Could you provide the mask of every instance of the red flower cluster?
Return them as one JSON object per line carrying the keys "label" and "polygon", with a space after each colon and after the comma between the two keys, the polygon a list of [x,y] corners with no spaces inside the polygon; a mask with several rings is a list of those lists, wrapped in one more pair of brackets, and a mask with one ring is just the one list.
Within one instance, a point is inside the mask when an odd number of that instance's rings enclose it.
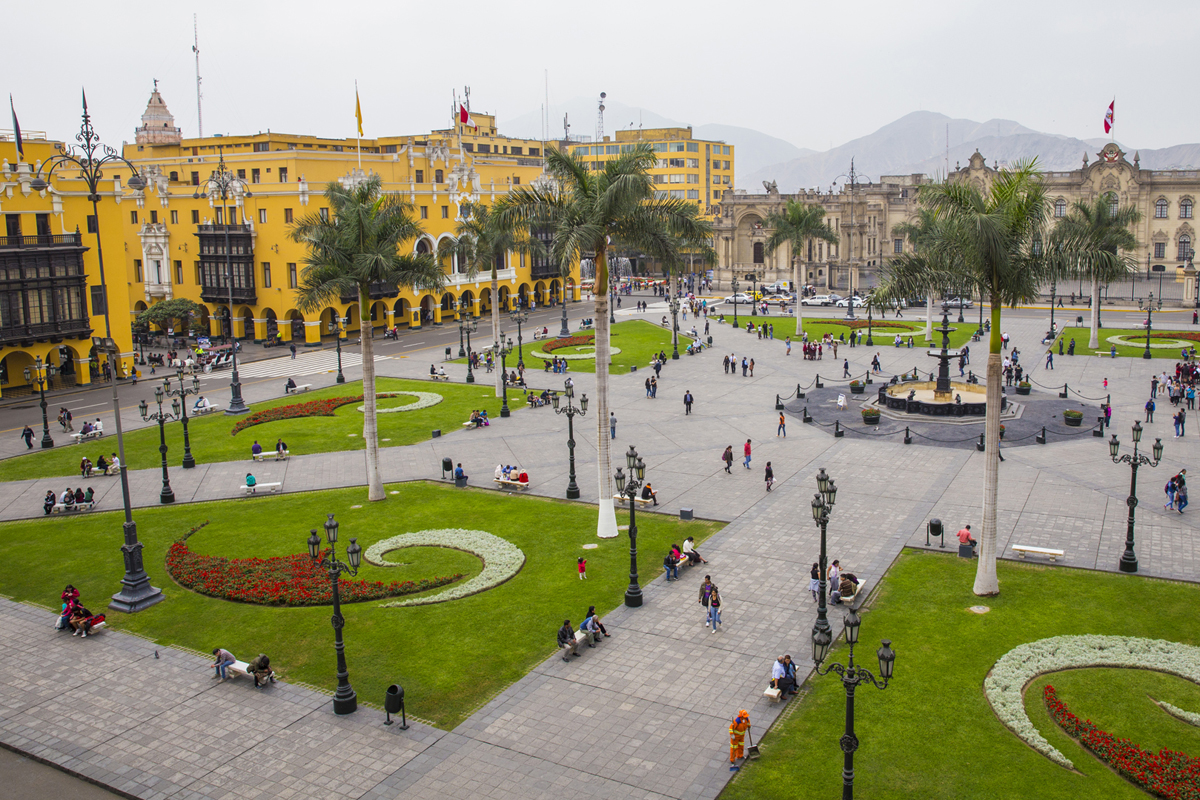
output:
{"label": "red flower cluster", "polygon": [[[364,401],[363,395],[356,395],[316,400],[294,405],[282,406],[257,412],[238,421],[230,432],[232,436],[247,428],[256,425],[279,420],[318,416],[332,416],[336,410],[342,406]],[[377,395],[377,400],[398,395],[384,393]]]}
{"label": "red flower cluster", "polygon": [[1078,739],[1085,748],[1144,790],[1171,800],[1197,800],[1200,796],[1200,760],[1165,748],[1154,754],[1143,750],[1126,739],[1117,738],[1100,729],[1088,720],[1082,721],[1067,709],[1067,705],[1058,699],[1054,687],[1047,685],[1042,697],[1052,718],[1069,735]]}
{"label": "red flower cluster", "polygon": [[[1173,331],[1155,332],[1151,331],[1151,339],[1180,340],[1188,340],[1200,342],[1200,332],[1180,331]],[[1132,335],[1125,337],[1129,339],[1137,338],[1141,338],[1144,334]]]}
{"label": "red flower cluster", "polygon": [[[166,558],[166,569],[181,586],[211,597],[262,605],[285,606],[303,606],[332,604],[332,588],[328,574],[307,553],[263,559],[227,559],[222,557],[201,555],[190,552],[185,537],[171,545]],[[418,593],[449,584],[463,578],[462,573],[431,579],[388,583],[341,579],[339,585],[341,602],[357,602]]]}
{"label": "red flower cluster", "polygon": [[556,349],[565,347],[594,344],[595,334],[591,334],[575,336],[550,341],[540,347],[541,350],[548,353]]}

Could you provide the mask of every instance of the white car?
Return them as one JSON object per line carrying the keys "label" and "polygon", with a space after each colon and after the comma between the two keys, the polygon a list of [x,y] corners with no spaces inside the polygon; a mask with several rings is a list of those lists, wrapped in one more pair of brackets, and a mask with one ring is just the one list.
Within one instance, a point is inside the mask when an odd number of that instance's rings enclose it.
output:
{"label": "white car", "polygon": [[968,298],[951,298],[953,299],[944,300],[941,305],[944,309],[955,308],[973,308],[973,301]]}
{"label": "white car", "polygon": [[[853,304],[856,309],[866,304],[862,297],[853,297]],[[846,298],[836,301],[836,306],[842,308],[848,307],[850,301]]]}
{"label": "white car", "polygon": [[722,301],[725,303],[732,304],[736,301],[739,304],[749,304],[753,302],[753,299],[747,293],[739,293],[727,297]]}
{"label": "white car", "polygon": [[831,302],[830,295],[817,295],[810,297],[806,297],[801,300],[801,305],[808,306],[828,306]]}

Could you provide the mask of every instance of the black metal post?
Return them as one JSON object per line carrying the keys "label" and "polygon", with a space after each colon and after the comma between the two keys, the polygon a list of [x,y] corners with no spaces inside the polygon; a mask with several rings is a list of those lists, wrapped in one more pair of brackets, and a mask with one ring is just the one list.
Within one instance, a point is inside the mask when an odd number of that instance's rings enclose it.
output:
{"label": "black metal post", "polygon": [[[353,713],[357,710],[357,701],[356,694],[349,681],[343,638],[344,618],[340,610],[340,565],[333,559],[329,572],[332,584],[333,602],[333,615],[331,620],[335,634],[335,647],[337,662],[337,674],[338,686],[334,696],[333,705],[335,714],[342,715]],[[334,552],[331,545],[330,555]]]}
{"label": "black metal post", "polygon": [[752,286],[751,296],[752,316],[758,316],[757,308],[758,300],[756,296],[755,288],[757,280],[757,276],[755,273],[748,277],[750,278]]}
{"label": "black metal post", "polygon": [[569,455],[569,482],[566,493],[567,499],[578,499],[581,493],[576,481],[575,458],[575,441],[573,435],[573,411],[567,414],[568,419],[569,433],[568,443]]}
{"label": "black metal post", "polygon": [[343,327],[340,318],[334,322],[334,331],[336,338],[337,364],[337,372],[336,383],[341,384],[345,382],[342,366],[342,350],[341,348]]}
{"label": "black metal post", "polygon": [[[466,379],[466,383],[474,383],[475,379],[473,373],[470,340],[471,328],[469,325],[465,328],[466,332],[467,352],[467,359],[468,373]],[[502,414],[502,416],[507,416],[506,414]]]}
{"label": "black metal post", "polygon": [[557,338],[568,338],[571,334],[568,326],[567,313],[567,304],[565,280],[561,288],[562,313],[561,322],[561,328]]}
{"label": "black metal post", "polygon": [[41,400],[40,404],[43,420],[43,436],[41,440],[41,448],[46,449],[54,447],[54,443],[51,437],[48,425],[48,404],[46,398],[45,392],[47,381],[47,372],[49,368],[49,363],[43,364],[35,363],[34,369],[37,375],[36,379],[38,383]]}
{"label": "black metal post", "polygon": [[678,341],[679,324],[678,322],[679,302],[677,298],[671,298],[671,306],[673,321],[673,329],[672,333],[673,345],[673,349],[672,360],[679,360]]}
{"label": "black metal post", "polygon": [[[853,800],[853,793],[854,771],[853,767],[854,753],[857,749],[859,743],[854,731],[854,694],[858,682],[849,672],[842,678],[846,693],[845,731],[839,742],[841,748],[844,754],[844,763],[842,775],[843,781],[843,787],[842,796],[843,800]],[[853,671],[852,658],[851,665]]]}
{"label": "black metal post", "polygon": [[165,416],[161,411],[161,403],[160,406],[160,412],[156,414],[158,425],[160,429],[160,452],[162,476],[163,485],[160,494],[160,503],[164,504],[173,503],[175,499],[174,494],[169,482],[169,478],[168,465],[166,456],[168,448],[165,442],[165,424],[166,420]]}
{"label": "black metal post", "polygon": [[615,284],[610,286],[610,324],[615,324],[615,305],[617,293]]}
{"label": "black metal post", "polygon": [[177,376],[180,382],[180,387],[177,391],[170,388],[170,377],[164,378],[165,395],[180,398],[181,404],[181,420],[183,428],[184,446],[185,450],[182,467],[186,469],[195,468],[196,462],[190,450],[189,419],[187,412],[187,397],[199,393],[198,380],[194,378],[194,388],[190,390],[186,388],[183,376],[183,368],[177,370]]}
{"label": "black metal post", "polygon": [[500,418],[507,418],[511,415],[507,402],[507,393],[508,377],[506,369],[506,356],[510,351],[502,345],[498,348],[501,361],[502,371],[502,406],[500,414]]}
{"label": "black metal post", "polygon": [[1126,501],[1128,509],[1127,530],[1125,549],[1119,563],[1119,569],[1123,572],[1136,572],[1138,568],[1138,562],[1134,548],[1135,534],[1135,511],[1138,504],[1138,499],[1136,495],[1138,461],[1136,457],[1130,460],[1131,470],[1131,477],[1130,494]]}
{"label": "black metal post", "polygon": [[[866,344],[868,347],[873,346],[872,329],[873,322],[872,305],[868,303],[868,335]],[[853,297],[851,297],[849,301],[849,305],[853,306]]]}
{"label": "black metal post", "polygon": [[466,357],[463,344],[464,340],[464,319],[460,312],[459,323],[460,345],[457,357],[462,358]]}
{"label": "black metal post", "polygon": [[731,282],[734,311],[734,327],[739,328],[737,309],[737,298],[738,282],[736,278],[732,278]]}
{"label": "black metal post", "polygon": [[830,633],[831,627],[828,621],[826,600],[827,596],[827,550],[826,545],[827,541],[826,534],[829,517],[827,509],[818,523],[821,531],[820,542],[819,563],[820,567],[817,617],[814,627],[814,632],[819,631]]}
{"label": "black metal post", "polygon": [[643,594],[638,582],[636,538],[637,534],[635,502],[633,498],[636,497],[637,482],[631,479],[627,487],[627,493],[630,518],[629,530],[630,548],[630,583],[625,594],[625,606],[630,607],[640,607],[643,603]]}

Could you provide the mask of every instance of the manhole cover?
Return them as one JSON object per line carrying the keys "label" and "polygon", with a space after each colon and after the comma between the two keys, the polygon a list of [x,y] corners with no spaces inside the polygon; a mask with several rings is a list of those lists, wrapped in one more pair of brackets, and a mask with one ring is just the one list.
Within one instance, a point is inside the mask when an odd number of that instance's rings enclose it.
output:
{"label": "manhole cover", "polygon": [[970,611],[977,614],[985,614],[989,612],[990,608],[986,606],[977,605],[969,608]]}
{"label": "manhole cover", "polygon": [[583,549],[596,549],[598,548],[598,544],[592,543],[588,543],[590,544],[585,544],[583,545]]}

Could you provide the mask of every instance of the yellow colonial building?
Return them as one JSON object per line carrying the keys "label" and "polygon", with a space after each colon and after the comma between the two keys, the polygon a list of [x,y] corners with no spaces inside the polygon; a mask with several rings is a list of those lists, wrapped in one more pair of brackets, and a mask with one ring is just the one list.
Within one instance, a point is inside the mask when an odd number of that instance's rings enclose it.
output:
{"label": "yellow colonial building", "polygon": [[[292,223],[305,215],[330,213],[322,191],[332,181],[348,187],[379,174],[385,191],[401,195],[413,205],[425,235],[404,245],[416,253],[436,253],[441,242],[454,235],[464,204],[491,205],[514,187],[533,183],[542,173],[543,143],[500,135],[490,114],[472,114],[477,127],[458,124],[424,134],[364,139],[332,139],[272,132],[241,136],[183,138],[158,91],[153,92],[133,144],[126,145],[124,155],[137,166],[148,186],[134,201],[122,205],[128,319],[159,300],[182,296],[203,305],[202,317],[191,321],[191,329],[218,335],[228,331],[231,306],[233,335],[261,342],[272,338],[318,347],[323,336],[333,336],[335,317],[348,318],[348,334],[360,332],[364,317],[372,329],[398,327],[401,331],[458,320],[460,300],[465,300],[474,316],[489,314],[494,302],[509,311],[519,303],[544,305],[568,295],[579,300],[578,270],[565,280],[551,261],[509,252],[500,266],[498,295],[493,298],[489,272],[470,277],[463,266],[445,259],[446,288],[440,293],[417,292],[407,286],[373,286],[370,309],[359,309],[358,297],[345,297],[317,313],[300,312],[295,295],[304,267],[305,249],[288,238]],[[204,190],[220,160],[246,184],[225,202]],[[226,275],[226,243],[233,274],[232,303]]]}
{"label": "yellow colonial building", "polygon": [[719,141],[694,139],[690,127],[618,130],[614,137],[605,136],[602,143],[571,144],[571,153],[586,159],[596,169],[601,169],[604,162],[631,151],[637,143],[648,143],[658,155],[658,164],[651,172],[659,196],[689,200],[696,203],[705,214],[717,213],[723,191],[734,191],[734,146]]}
{"label": "yellow colonial building", "polygon": [[[51,157],[64,152],[65,143],[48,139],[45,133],[26,130],[22,157],[14,133],[0,135],[0,216],[5,224],[0,236],[0,388],[0,394],[28,392],[37,375],[32,367],[37,358],[54,368],[48,389],[89,383],[104,374],[127,377],[132,366],[131,332],[127,316],[126,235],[125,217],[138,205],[137,194],[126,185],[131,171],[118,167],[105,171],[99,189],[98,213],[94,216],[87,186],[76,170],[61,168],[53,172],[47,187],[39,192],[32,187],[38,172]],[[92,336],[106,336],[105,309],[111,310],[111,334],[122,355],[116,364],[109,364],[93,350]],[[104,247],[104,279],[102,283],[97,239]]]}

